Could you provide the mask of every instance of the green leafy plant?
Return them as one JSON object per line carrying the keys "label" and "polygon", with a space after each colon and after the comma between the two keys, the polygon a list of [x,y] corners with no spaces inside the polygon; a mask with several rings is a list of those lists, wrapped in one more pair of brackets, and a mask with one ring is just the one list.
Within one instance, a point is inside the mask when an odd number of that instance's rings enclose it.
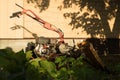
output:
{"label": "green leafy plant", "polygon": [[0,52],[0,62],[1,60],[0,65],[0,72],[1,76],[0,74],[0,80],[9,80],[7,79],[12,80],[18,80],[18,77],[20,79],[24,78],[22,77],[24,73],[24,68],[25,64],[24,66],[26,60],[25,59],[25,55],[23,50],[20,51],[16,53],[9,48],[5,48],[7,49],[1,49]]}
{"label": "green leafy plant", "polygon": [[8,49],[1,49],[0,52],[0,80],[90,80],[109,80],[113,79],[118,80],[120,77],[120,65],[119,63],[116,65],[112,67],[114,71],[115,74],[113,75],[106,74],[105,72],[98,70],[95,69],[90,65],[84,61],[83,62],[83,57],[81,56],[75,59],[75,58],[68,56],[58,56],[55,60],[55,61],[44,60],[40,58],[32,58],[32,52],[30,51],[25,52],[22,50],[16,53],[11,50],[7,48]]}

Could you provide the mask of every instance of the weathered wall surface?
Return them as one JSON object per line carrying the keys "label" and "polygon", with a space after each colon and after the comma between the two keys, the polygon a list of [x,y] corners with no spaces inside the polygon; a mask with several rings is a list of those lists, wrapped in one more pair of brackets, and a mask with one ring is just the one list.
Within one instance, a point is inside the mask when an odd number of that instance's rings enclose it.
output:
{"label": "weathered wall surface", "polygon": [[[35,12],[39,17],[55,26],[59,28],[64,32],[65,38],[83,38],[88,37],[90,36],[85,34],[87,33],[83,32],[82,33],[82,29],[74,30],[72,30],[72,27],[68,25],[68,24],[70,20],[63,17],[63,13],[67,11],[67,12],[72,11],[70,10],[65,10],[61,11],[57,8],[62,2],[62,0],[51,0],[51,2],[49,8],[47,10],[40,13],[39,10],[40,9],[35,8],[33,4],[27,4],[26,0],[0,0],[0,49],[7,48],[5,47],[9,47],[13,48],[14,51],[18,51],[26,47],[27,43],[33,41],[34,43],[34,39],[23,39],[26,38],[33,38],[32,35],[23,29],[18,29],[14,30],[10,29],[11,27],[15,26],[15,24],[21,25],[25,27],[29,30],[35,33],[39,36],[52,37],[57,38],[60,36],[55,32],[51,31],[44,28],[43,27],[39,22],[37,22],[25,15],[24,15],[19,18],[12,18],[11,20],[10,16],[11,16],[13,12],[21,11],[21,9],[14,4],[16,3],[22,6],[27,9],[29,9]],[[72,45],[72,41],[71,39],[67,40],[69,39],[65,40],[71,45]],[[75,7],[72,10],[77,10],[77,7]]]}
{"label": "weathered wall surface", "polygon": [[23,18],[22,17],[19,19],[16,18],[12,19],[9,18],[13,12],[21,10],[19,8],[15,6],[15,2],[16,3],[19,1],[19,4],[22,5],[23,5],[23,1],[22,0],[0,0],[0,38],[23,38],[23,30],[14,30],[14,31],[10,29],[13,25],[14,27],[15,22],[16,24],[20,24],[23,25]]}
{"label": "weathered wall surface", "polygon": [[[72,27],[69,25],[70,19],[65,19],[63,16],[63,15],[65,12],[76,11],[77,13],[78,8],[75,6],[74,5],[72,9],[67,9],[59,10],[58,7],[61,3],[62,5],[62,0],[51,0],[50,3],[49,8],[46,10],[40,13],[38,8],[35,8],[33,4],[29,4],[25,1],[27,0],[0,0],[0,48],[4,48],[8,46],[9,46],[15,49],[16,50],[24,48],[26,46],[27,42],[34,41],[34,39],[25,39],[28,38],[33,38],[31,34],[25,30],[23,29],[11,30],[10,28],[14,26],[15,26],[15,24],[21,25],[25,27],[29,30],[35,33],[39,36],[51,37],[55,38],[57,37],[58,39],[59,35],[55,32],[51,31],[44,28],[43,27],[39,22],[37,22],[25,15],[24,15],[19,18],[14,18],[10,19],[9,17],[11,16],[13,12],[20,11],[22,10],[14,4],[16,3],[22,6],[27,9],[29,9],[33,11],[41,18],[45,21],[46,21],[52,24],[61,29],[64,33],[65,38],[83,38],[87,38],[91,36],[87,34],[86,33],[82,28],[77,28],[79,29],[72,30]],[[72,44],[72,39],[68,39],[70,40],[65,40],[70,44]],[[114,20],[110,22],[111,30],[113,25],[113,24]],[[80,39],[79,40],[77,39],[79,41]]]}
{"label": "weathered wall surface", "polygon": [[[60,11],[58,8],[59,5],[63,3],[62,2],[61,0],[51,0],[49,7],[47,10],[40,13],[38,8],[35,8],[33,4],[29,4],[25,1],[27,0],[0,0],[0,38],[28,38],[32,37],[31,34],[24,30],[22,29],[12,30],[9,28],[14,26],[14,24],[16,24],[21,25],[25,27],[31,31],[38,34],[39,36],[54,37],[59,37],[57,33],[46,29],[44,28],[43,27],[39,22],[37,22],[34,20],[25,15],[24,15],[19,18],[9,18],[12,14],[14,12],[22,10],[17,6],[14,4],[16,3],[22,6],[27,9],[29,9],[33,11],[44,20],[61,29],[64,33],[65,37],[76,37],[74,38],[80,37],[78,38],[85,37],[83,38],[88,37],[90,36],[88,35],[84,32],[82,32],[82,29],[74,30],[71,29],[73,28],[69,25],[68,24],[70,20],[69,19],[65,19],[63,16],[64,12],[67,12],[72,11],[67,9]],[[72,10],[77,11],[77,7],[73,7],[73,9]]]}
{"label": "weathered wall surface", "polygon": [[[88,37],[90,36],[86,34],[84,30],[83,33],[81,28],[76,30],[72,30],[72,27],[69,25],[68,25],[70,21],[69,19],[65,19],[63,16],[64,13],[66,12],[70,12],[71,10],[74,11],[78,11],[78,8],[74,6],[73,9],[69,10],[71,9],[65,9],[60,11],[58,8],[59,5],[62,4],[62,0],[51,0],[50,3],[49,8],[46,10],[40,13],[39,9],[38,8],[34,8],[34,5],[32,4],[26,4],[28,3],[24,2],[24,7],[27,9],[31,9],[33,11],[41,18],[45,21],[51,23],[53,25],[54,25],[59,28],[64,32],[65,37],[70,37],[74,38],[72,37],[79,38],[83,38]],[[39,25],[41,24],[28,17],[24,15],[24,26],[35,33],[36,33],[40,36],[53,37],[58,37],[58,34],[57,33],[46,29],[41,26],[43,25]],[[24,37],[31,37],[29,33],[25,31]]]}
{"label": "weathered wall surface", "polygon": [[27,40],[29,39],[25,40],[17,39],[19,40],[12,39],[14,40],[0,40],[0,49],[9,48],[13,49],[13,51],[17,52],[23,49],[25,51],[26,46],[27,48],[27,43],[30,42],[34,42],[34,40],[32,39]]}

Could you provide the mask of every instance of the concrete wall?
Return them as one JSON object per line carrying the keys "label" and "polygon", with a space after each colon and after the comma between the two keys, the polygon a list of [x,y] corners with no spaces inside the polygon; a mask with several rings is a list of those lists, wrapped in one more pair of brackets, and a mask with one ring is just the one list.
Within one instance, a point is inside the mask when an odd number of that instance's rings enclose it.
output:
{"label": "concrete wall", "polygon": [[20,24],[23,25],[23,18],[21,17],[20,19],[16,20],[16,18],[12,19],[10,19],[10,15],[11,16],[13,12],[21,10],[19,8],[15,6],[15,2],[16,3],[19,1],[19,4],[22,5],[23,5],[23,1],[22,0],[0,0],[0,38],[23,38],[23,30],[14,30],[14,31],[10,29],[10,28],[14,26],[15,22],[16,24]]}
{"label": "concrete wall", "polygon": [[[48,9],[40,13],[40,10],[39,9],[34,7],[34,4],[30,3],[29,5],[27,2],[24,2],[24,7],[27,9],[29,9],[35,12],[40,18],[49,23],[57,27],[58,28],[60,28],[64,33],[64,35],[67,39],[68,37],[71,38],[71,37],[78,38],[82,38],[89,37],[91,36],[87,35],[85,31],[84,32],[82,28],[81,28],[73,30],[72,31],[72,26],[69,25],[70,19],[65,19],[63,16],[63,15],[65,12],[76,11],[76,12],[78,11],[78,7],[74,6],[72,9],[68,9],[60,10],[58,8],[59,5],[61,5],[63,0],[50,0],[50,4]],[[24,16],[24,26],[31,31],[38,34],[39,36],[52,37],[59,37],[59,35],[57,33],[50,30],[48,30],[44,28],[43,27],[41,24],[30,18],[25,15]],[[26,31],[24,31],[24,37],[33,37]]]}
{"label": "concrete wall", "polygon": [[3,49],[9,47],[13,49],[13,51],[17,52],[23,49],[25,50],[25,46],[26,47],[28,42],[34,42],[34,40],[29,39],[31,40],[25,40],[19,39],[17,40],[0,40],[0,49]]}
{"label": "concrete wall", "polygon": [[[90,36],[85,34],[87,33],[83,32],[82,33],[82,29],[74,30],[71,29],[73,28],[69,25],[68,24],[70,20],[63,17],[63,13],[67,11],[67,12],[72,11],[70,10],[65,10],[61,11],[57,8],[61,3],[62,5],[62,0],[51,0],[49,7],[47,10],[40,13],[38,8],[35,8],[33,4],[29,4],[25,1],[27,0],[0,0],[0,49],[6,48],[7,47],[11,47],[14,51],[18,51],[25,48],[28,42],[34,42],[34,40],[31,34],[25,30],[21,28],[21,29],[12,30],[11,27],[15,26],[15,24],[21,25],[23,26],[34,33],[35,33],[39,36],[51,37],[55,38],[57,37],[58,39],[59,35],[57,33],[46,29],[41,26],[41,24],[37,22],[25,15],[24,15],[19,18],[12,18],[11,20],[10,16],[11,16],[13,12],[21,11],[21,9],[14,4],[16,3],[22,6],[27,9],[29,9],[33,11],[41,18],[47,22],[48,22],[53,25],[54,25],[59,28],[64,32],[65,38],[81,38],[88,37]],[[72,45],[72,41],[73,40],[69,39],[64,40],[71,45]],[[74,8],[72,10],[77,11],[78,8],[74,6]],[[78,33],[79,31],[79,35]],[[30,39],[31,38],[33,39]]]}
{"label": "concrete wall", "polygon": [[[78,10],[78,8],[74,6],[72,10],[68,9],[60,11],[58,8],[59,5],[62,4],[62,0],[51,0],[50,3],[49,8],[46,10],[40,13],[38,8],[35,8],[33,3],[29,4],[28,4],[26,0],[0,0],[0,38],[30,38],[32,37],[30,33],[25,30],[21,28],[21,29],[12,30],[11,27],[15,26],[15,24],[21,25],[25,27],[29,30],[39,35],[39,36],[52,37],[59,37],[59,35],[57,33],[50,30],[48,30],[44,28],[43,27],[39,22],[37,22],[34,20],[25,15],[24,15],[19,18],[12,18],[11,20],[10,16],[11,16],[13,12],[21,11],[23,9],[21,9],[17,6],[14,4],[16,3],[22,6],[26,9],[29,9],[35,12],[40,18],[49,23],[55,26],[56,27],[61,29],[64,33],[65,37],[72,37],[79,38],[90,37],[89,34],[88,36],[84,30],[83,32],[81,28],[74,30],[72,30],[72,28],[69,24],[70,19],[65,19],[63,16],[64,13],[66,12],[70,12],[71,10],[76,11]],[[28,13],[30,14],[29,11]]]}
{"label": "concrete wall", "polygon": [[[23,49],[25,51],[26,46],[27,48],[27,43],[30,42],[35,42],[35,39],[11,39],[7,40],[3,39],[5,40],[0,40],[0,49],[3,49],[9,47],[13,49],[13,51],[17,52]],[[73,46],[73,39],[66,39],[65,38],[65,42],[69,44],[71,46]],[[84,39],[74,39],[75,40],[75,44],[76,44],[82,40]]]}
{"label": "concrete wall", "polygon": [[[50,4],[48,9],[40,13],[38,8],[36,8],[35,9],[34,4],[29,4],[25,1],[27,0],[0,0],[0,49],[4,48],[9,47],[13,48],[15,51],[19,51],[21,49],[26,47],[27,42],[35,41],[34,40],[31,34],[25,30],[21,28],[21,29],[12,30],[11,27],[15,26],[15,24],[21,25],[23,26],[34,33],[35,33],[39,36],[51,37],[55,38],[57,37],[58,39],[59,35],[55,32],[51,31],[44,28],[43,27],[39,22],[37,22],[25,15],[24,15],[19,18],[15,18],[11,19],[9,18],[12,14],[12,13],[17,11],[21,11],[21,9],[14,4],[16,3],[22,6],[26,9],[29,9],[33,11],[41,18],[47,22],[52,23],[50,24],[54,25],[62,30],[64,33],[65,38],[69,38],[71,39],[66,39],[69,44],[72,45],[72,39],[70,38],[76,38],[77,42],[78,41],[82,38],[87,38],[91,36],[87,34],[86,33],[82,28],[77,28],[79,29],[72,30],[72,26],[68,25],[70,21],[70,19],[65,19],[63,16],[63,15],[65,12],[76,11],[76,12],[78,11],[78,7],[74,6],[70,9],[66,9],[60,10],[59,11],[58,6],[63,3],[61,2],[64,0],[50,0]],[[114,21],[114,20],[110,21],[109,22],[111,26],[111,30],[112,29]],[[33,39],[30,39],[31,38]]]}

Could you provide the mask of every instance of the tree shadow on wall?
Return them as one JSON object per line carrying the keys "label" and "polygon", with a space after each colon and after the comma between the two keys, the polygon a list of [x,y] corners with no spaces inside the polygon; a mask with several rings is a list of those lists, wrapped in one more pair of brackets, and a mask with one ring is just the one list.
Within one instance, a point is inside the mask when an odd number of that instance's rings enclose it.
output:
{"label": "tree shadow on wall", "polygon": [[[79,11],[77,12],[69,12],[64,14],[64,17],[67,18],[71,18],[71,20],[69,24],[69,25],[73,26],[73,29],[76,29],[80,27],[83,28],[84,32],[85,30],[87,34],[91,35],[91,38],[96,38],[98,36],[101,38],[106,38],[106,45],[108,48],[109,53],[120,53],[119,42],[120,42],[119,38],[120,34],[120,23],[119,25],[120,17],[120,2],[117,0],[91,0],[93,1],[89,0],[65,0],[63,1],[64,7],[62,8],[72,8],[73,5],[75,5],[79,7]],[[115,18],[115,21],[113,25],[113,29],[111,30],[108,20],[113,20],[111,19]]]}
{"label": "tree shadow on wall", "polygon": [[[109,53],[120,53],[120,45],[119,47],[120,42],[119,38],[120,34],[120,23],[119,25],[120,17],[120,1],[118,0],[63,0],[63,5],[62,3],[59,7],[58,5],[58,9],[62,10],[68,8],[66,9],[72,8],[73,5],[77,6],[80,9],[76,12],[77,11],[72,12],[74,11],[64,13],[64,17],[66,18],[70,18],[71,20],[69,24],[69,25],[73,26],[72,30],[76,29],[81,28],[79,27],[83,28],[83,32],[84,31],[92,37],[90,38],[96,38],[98,35],[101,38],[106,38],[106,46],[108,47]],[[44,10],[48,9],[50,2],[50,0],[26,0],[29,2],[36,3],[36,6],[39,7],[40,11],[44,11]],[[112,30],[111,29],[108,20],[112,20],[114,17],[115,19]]]}
{"label": "tree shadow on wall", "polygon": [[34,3],[36,5],[33,7],[38,7],[40,11],[41,12],[47,9],[48,9],[50,2],[50,0],[27,0],[28,3]]}

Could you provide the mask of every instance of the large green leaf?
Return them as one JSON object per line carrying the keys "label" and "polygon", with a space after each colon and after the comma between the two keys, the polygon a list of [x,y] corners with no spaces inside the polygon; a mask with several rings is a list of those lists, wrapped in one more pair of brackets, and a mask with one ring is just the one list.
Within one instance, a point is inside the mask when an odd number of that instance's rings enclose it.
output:
{"label": "large green leaf", "polygon": [[41,64],[41,61],[43,61],[39,58],[35,58],[37,59],[33,59],[28,62],[26,66],[26,76],[27,80],[51,80],[51,78],[47,70],[43,67],[40,65],[43,65],[44,63]]}
{"label": "large green leaf", "polygon": [[5,66],[9,65],[13,57],[14,53],[12,50],[8,49],[0,49],[0,66]]}
{"label": "large green leaf", "polygon": [[45,60],[41,60],[40,63],[41,67],[45,69],[45,71],[46,69],[49,74],[50,75],[55,78],[56,76],[57,78],[57,74],[56,65],[52,62]]}
{"label": "large green leaf", "polygon": [[13,58],[14,52],[12,50],[6,49],[0,49],[0,56],[5,57],[3,58],[11,59],[12,56]]}
{"label": "large green leaf", "polygon": [[15,52],[15,56],[16,60],[20,63],[18,64],[22,64],[25,63],[26,59],[26,55],[22,49],[21,51],[20,51],[16,53]]}
{"label": "large green leaf", "polygon": [[70,79],[71,73],[73,73],[73,71],[66,68],[67,67],[63,67],[59,69],[57,79],[60,80],[72,80]]}
{"label": "large green leaf", "polygon": [[60,63],[66,59],[66,56],[60,56],[55,59],[55,63]]}
{"label": "large green leaf", "polygon": [[28,51],[24,54],[26,54],[26,60],[29,61],[32,57],[32,51]]}

